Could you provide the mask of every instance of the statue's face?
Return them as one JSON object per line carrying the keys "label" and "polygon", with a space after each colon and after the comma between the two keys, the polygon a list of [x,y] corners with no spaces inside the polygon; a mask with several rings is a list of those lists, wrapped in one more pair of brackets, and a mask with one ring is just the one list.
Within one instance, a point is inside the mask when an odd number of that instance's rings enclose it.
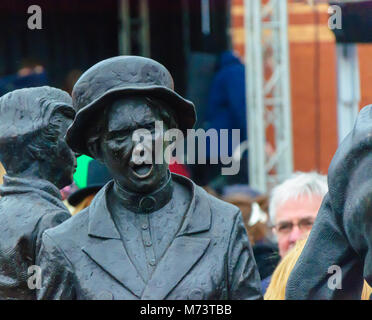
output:
{"label": "statue's face", "polygon": [[74,152],[70,149],[65,140],[65,136],[68,128],[74,120],[71,117],[63,113],[58,112],[59,130],[57,134],[58,136],[56,144],[56,152],[51,152],[48,156],[48,165],[50,166],[50,170],[53,181],[52,182],[60,189],[71,184],[73,180],[73,175],[76,170],[76,158]]}
{"label": "statue's face", "polygon": [[[164,161],[160,164],[155,164],[155,151],[164,153],[166,144],[159,150],[155,150],[155,143],[164,136],[155,131],[155,121],[160,121],[162,120],[157,110],[151,107],[145,99],[141,97],[126,98],[118,100],[112,104],[108,112],[105,126],[100,144],[101,154],[102,159],[113,176],[115,181],[124,188],[131,191],[143,193],[152,192],[158,188],[167,180],[168,164]],[[136,164],[135,158],[131,155],[136,155],[140,144],[147,144],[151,146],[151,163]],[[150,133],[148,141],[134,141],[133,134],[137,129],[147,129]],[[163,123],[163,130],[167,130],[167,125]]]}

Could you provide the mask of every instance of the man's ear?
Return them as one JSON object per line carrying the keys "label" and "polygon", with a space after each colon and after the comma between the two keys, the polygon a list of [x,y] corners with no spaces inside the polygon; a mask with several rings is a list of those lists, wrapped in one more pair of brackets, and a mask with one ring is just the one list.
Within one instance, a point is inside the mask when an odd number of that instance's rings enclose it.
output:
{"label": "man's ear", "polygon": [[47,144],[44,140],[42,143],[28,143],[25,149],[26,153],[27,154],[28,154],[33,161],[44,161],[48,159],[49,159],[49,157],[45,150],[49,150],[49,154],[54,154],[57,152],[57,148],[55,144],[51,144],[51,145]]}
{"label": "man's ear", "polygon": [[87,143],[87,147],[89,152],[93,157],[93,158],[102,163],[103,163],[103,159],[101,150],[100,145],[100,139],[97,137],[92,137],[88,139]]}

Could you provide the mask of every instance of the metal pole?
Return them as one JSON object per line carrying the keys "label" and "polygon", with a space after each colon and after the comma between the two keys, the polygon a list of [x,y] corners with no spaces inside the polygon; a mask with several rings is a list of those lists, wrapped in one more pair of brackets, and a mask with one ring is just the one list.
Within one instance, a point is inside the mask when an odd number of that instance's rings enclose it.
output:
{"label": "metal pole", "polygon": [[261,6],[260,1],[252,0],[245,0],[245,32],[246,76],[247,99],[246,108],[249,146],[248,153],[250,184],[252,187],[265,193],[266,189],[265,156],[265,135],[263,105],[263,72],[262,55],[261,32]]}
{"label": "metal pole", "polygon": [[283,126],[283,139],[285,151],[283,153],[283,159],[280,161],[281,165],[279,168],[279,180],[283,180],[289,176],[293,171],[293,158],[292,125],[291,105],[290,86],[290,77],[289,70],[290,72],[289,53],[288,26],[288,18],[287,1],[282,1],[278,0],[280,21],[280,33],[281,39],[280,44],[281,70],[281,75],[282,79],[281,84],[282,102],[283,110],[282,108]]}
{"label": "metal pole", "polygon": [[128,0],[120,0],[119,5],[119,14],[120,28],[118,33],[119,35],[119,51],[120,55],[127,55],[131,53],[130,33],[130,29],[129,2]]}
{"label": "metal pole", "polygon": [[150,37],[149,6],[148,0],[140,0],[140,13],[141,29],[140,34],[141,32],[141,55],[146,57],[150,57],[151,52],[150,49],[151,48],[150,43]]}
{"label": "metal pole", "polygon": [[337,73],[338,95],[338,142],[340,143],[353,128],[359,109],[359,104],[361,95],[360,90],[359,64],[358,61],[358,52],[356,44],[339,44],[336,45],[337,59]]}
{"label": "metal pole", "polygon": [[[291,112],[288,37],[287,1],[283,0],[245,0],[245,42],[247,114],[249,153],[249,164],[250,186],[262,192],[266,192],[274,185],[288,177],[293,170]],[[275,129],[275,153],[266,155],[266,130],[271,126]]]}

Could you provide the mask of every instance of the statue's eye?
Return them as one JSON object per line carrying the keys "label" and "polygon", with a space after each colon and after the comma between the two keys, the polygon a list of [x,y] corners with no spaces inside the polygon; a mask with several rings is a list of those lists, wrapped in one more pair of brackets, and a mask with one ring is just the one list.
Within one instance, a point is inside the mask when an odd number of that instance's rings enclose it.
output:
{"label": "statue's eye", "polygon": [[117,137],[113,140],[118,143],[124,142],[127,138],[127,136],[123,136],[119,137]]}
{"label": "statue's eye", "polygon": [[110,138],[106,141],[109,143],[118,144],[120,144],[126,140],[127,136],[119,135],[118,136],[114,136],[108,137]]}

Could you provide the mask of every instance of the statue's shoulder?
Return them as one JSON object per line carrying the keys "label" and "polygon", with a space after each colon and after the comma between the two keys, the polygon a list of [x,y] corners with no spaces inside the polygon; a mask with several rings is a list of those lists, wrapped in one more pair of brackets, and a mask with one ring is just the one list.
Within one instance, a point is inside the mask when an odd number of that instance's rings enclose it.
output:
{"label": "statue's shoulder", "polygon": [[328,172],[328,178],[329,192],[331,199],[333,209],[339,212],[343,212],[346,201],[352,199],[370,198],[370,194],[372,177],[372,173],[370,169],[372,165],[372,105],[368,105],[360,111],[357,118],[353,129],[344,139],[339,146],[330,164]]}
{"label": "statue's shoulder", "polygon": [[240,209],[236,206],[232,204],[222,200],[210,194],[202,188],[200,187],[199,191],[203,196],[199,197],[200,201],[207,201],[210,209],[211,225],[210,233],[211,237],[218,240],[219,239],[229,239],[236,225],[240,221],[241,213]]}
{"label": "statue's shoulder", "polygon": [[201,187],[200,186],[196,187],[198,188],[199,196],[209,203],[210,208],[213,215],[223,216],[225,218],[229,219],[229,218],[233,219],[237,216],[236,215],[240,213],[240,209],[236,206],[232,204],[222,200],[209,193]]}
{"label": "statue's shoulder", "polygon": [[88,235],[89,215],[89,207],[88,207],[73,216],[57,226],[49,229],[45,231],[46,237],[50,239],[57,244],[62,248],[66,244],[71,245],[75,243],[78,247]]}

